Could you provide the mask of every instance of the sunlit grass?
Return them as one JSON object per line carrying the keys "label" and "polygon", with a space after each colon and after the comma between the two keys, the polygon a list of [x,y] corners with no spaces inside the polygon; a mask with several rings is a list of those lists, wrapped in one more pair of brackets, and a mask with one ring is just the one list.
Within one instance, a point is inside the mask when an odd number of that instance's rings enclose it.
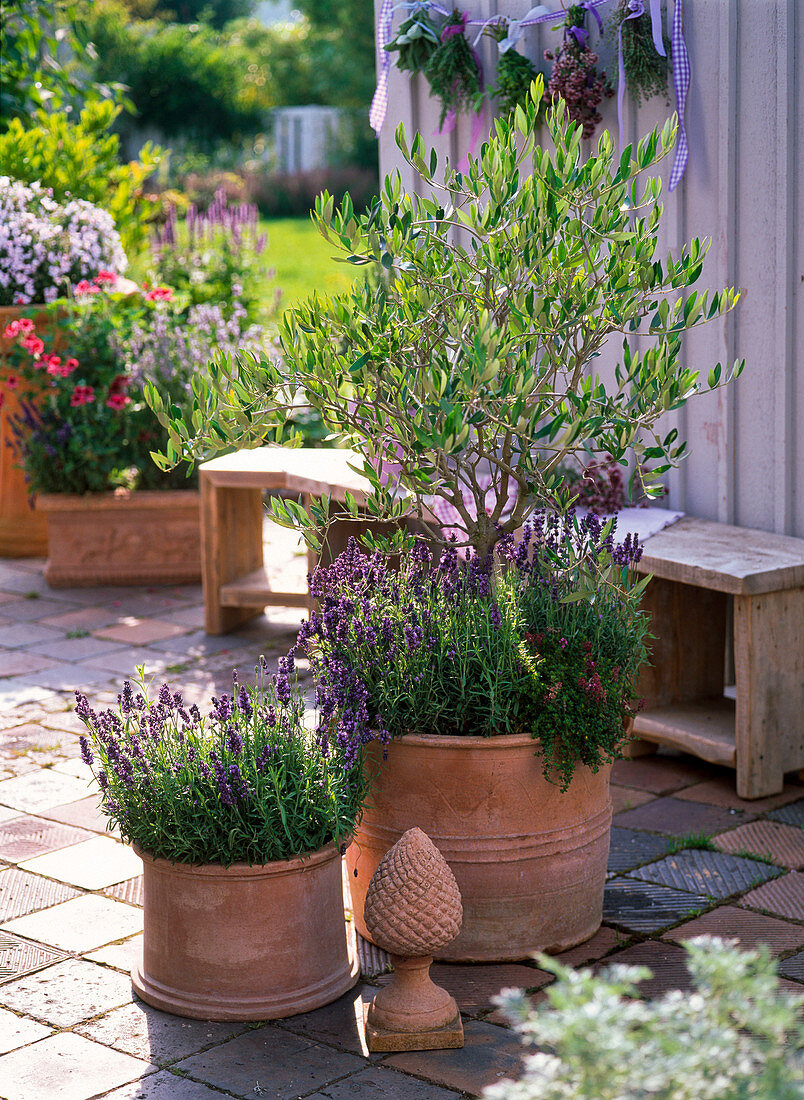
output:
{"label": "sunlit grass", "polygon": [[338,294],[348,289],[357,270],[333,258],[337,253],[333,246],[326,242],[310,219],[294,218],[267,221],[262,219],[260,226],[269,238],[263,257],[267,260],[267,266],[275,271],[273,278],[266,278],[264,299],[271,302],[277,287],[282,291],[281,308],[287,308],[316,291],[327,294]]}

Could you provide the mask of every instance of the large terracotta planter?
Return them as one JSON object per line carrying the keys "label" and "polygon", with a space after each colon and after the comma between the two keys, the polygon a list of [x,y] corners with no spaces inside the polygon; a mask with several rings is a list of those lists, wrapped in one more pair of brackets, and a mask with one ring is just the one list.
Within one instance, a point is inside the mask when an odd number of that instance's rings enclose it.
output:
{"label": "large terracotta planter", "polygon": [[152,1006],[181,1016],[212,1020],[256,1020],[280,1018],[310,1011],[336,999],[355,985],[359,974],[356,953],[349,953],[344,913],[341,860],[337,847],[333,843],[307,857],[257,866],[235,864],[231,866],[174,864],[139,851],[144,867],[144,938],[142,963],[131,972],[136,994]]}
{"label": "large terracotta planter", "polygon": [[[3,402],[0,408],[0,557],[30,557],[45,556],[47,552],[47,526],[45,517],[35,511],[29,497],[29,489],[22,469],[16,465],[17,456],[11,445],[12,438],[11,421],[21,413],[18,392],[4,387],[6,373],[4,368],[0,368],[0,389],[3,393]],[[6,340],[2,335],[8,324],[30,310],[29,306],[1,306],[0,311],[0,351],[5,352],[13,341]],[[48,318],[46,313],[33,317],[40,331]],[[44,310],[45,306],[35,307]]]}
{"label": "large terracotta planter", "polygon": [[438,957],[446,960],[488,962],[521,959],[538,950],[557,952],[590,938],[600,925],[612,813],[609,792],[610,766],[596,773],[579,766],[568,790],[563,793],[542,776],[542,762],[529,735],[486,738],[407,735],[389,744],[387,762],[381,763],[381,746],[369,746],[369,765],[378,767],[368,806],[347,857],[356,928],[370,940],[362,917],[367,886],[383,855],[409,827],[418,826],[432,839],[451,867],[461,891],[464,917],[461,933]]}
{"label": "large terracotta planter", "polygon": [[201,575],[200,515],[200,494],[193,491],[177,490],[118,492],[81,495],[63,494],[40,494],[35,505],[47,521],[49,536],[49,556],[44,577],[52,587],[199,583]]}

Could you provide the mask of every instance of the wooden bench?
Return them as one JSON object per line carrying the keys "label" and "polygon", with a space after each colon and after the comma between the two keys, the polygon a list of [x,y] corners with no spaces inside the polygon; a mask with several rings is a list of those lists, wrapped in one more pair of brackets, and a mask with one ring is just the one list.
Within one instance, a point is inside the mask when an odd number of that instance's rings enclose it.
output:
{"label": "wooden bench", "polygon": [[[653,618],[653,658],[640,683],[647,707],[635,719],[634,732],[647,743],[668,745],[737,770],[737,792],[743,798],[759,798],[782,790],[784,772],[804,768],[804,540],[685,517],[647,540],[639,571],[655,574],[643,601]],[[262,559],[263,491],[292,493],[308,503],[311,496],[328,495],[342,502],[347,491],[363,504],[367,482],[349,466],[359,462],[353,451],[267,447],[224,456],[201,465],[203,579],[206,633],[222,635],[261,613],[266,606],[310,606],[309,592],[272,590]],[[724,660],[730,595],[733,599],[733,623],[737,702],[724,696]],[[343,549],[350,534],[356,533],[354,523],[336,523],[331,530],[322,560],[329,561]],[[308,553],[308,568],[312,570],[319,559]]]}
{"label": "wooden bench", "polygon": [[[206,633],[224,634],[263,612],[266,606],[294,606],[310,609],[308,590],[278,591],[271,587],[263,559],[263,495],[265,491],[299,496],[307,507],[311,497],[329,496],[342,504],[348,491],[360,505],[364,503],[368,482],[350,467],[361,461],[352,451],[331,449],[264,447],[219,457],[200,465],[202,544],[202,568]],[[330,528],[321,560],[327,563],[344,549],[350,535],[360,534],[370,523],[335,522]],[[308,551],[308,570],[314,569],[320,557]],[[370,524],[375,529],[388,529],[386,524]]]}
{"label": "wooden bench", "polygon": [[[642,677],[640,694],[646,698],[646,709],[635,718],[634,732],[647,741],[673,746],[712,762],[737,769],[737,795],[750,800],[782,791],[784,773],[804,767],[804,540],[685,517],[647,540],[639,570],[655,575],[645,594],[644,606],[653,614],[653,661]],[[733,599],[733,624],[736,700],[724,697],[724,658],[730,595]]]}

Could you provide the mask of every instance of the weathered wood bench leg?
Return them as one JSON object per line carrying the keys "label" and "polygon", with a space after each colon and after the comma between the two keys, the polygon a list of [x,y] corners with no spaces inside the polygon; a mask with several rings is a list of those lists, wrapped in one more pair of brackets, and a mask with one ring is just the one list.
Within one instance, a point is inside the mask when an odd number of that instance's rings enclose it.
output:
{"label": "weathered wood bench leg", "polygon": [[202,572],[205,612],[205,629],[208,634],[219,635],[232,630],[262,613],[262,608],[240,607],[223,607],[220,601],[221,586],[261,567],[263,563],[262,536],[263,507],[262,494],[259,489],[243,489],[215,486],[202,472],[200,477],[202,522]]}
{"label": "weathered wood bench leg", "polygon": [[737,751],[737,792],[740,797],[750,799],[772,795],[782,790],[785,772],[804,766],[804,642],[801,637],[804,620],[804,587],[760,595],[735,596],[734,608],[735,656],[737,695],[736,747]]}
{"label": "weathered wood bench leg", "polygon": [[643,597],[642,606],[651,616],[650,632],[656,637],[650,644],[652,650],[649,662],[640,677],[637,694],[645,699],[647,708],[719,696],[723,694],[727,598],[724,593],[655,577],[650,582]]}

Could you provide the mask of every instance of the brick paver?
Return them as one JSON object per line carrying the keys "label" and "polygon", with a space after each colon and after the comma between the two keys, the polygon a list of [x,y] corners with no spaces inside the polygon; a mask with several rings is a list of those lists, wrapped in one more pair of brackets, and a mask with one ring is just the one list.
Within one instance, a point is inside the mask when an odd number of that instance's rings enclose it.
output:
{"label": "brick paver", "polygon": [[[503,986],[522,985],[543,1001],[550,976],[535,965],[433,966],[433,977],[452,991],[464,1013],[466,1045],[462,1050],[367,1055],[362,1012],[384,979],[365,981],[333,1004],[310,1013],[255,1027],[187,1020],[157,1011],[134,999],[128,972],[142,954],[142,882],[138,857],[106,825],[78,750],[72,688],[85,687],[96,709],[114,704],[122,682],[140,664],[199,704],[229,687],[233,664],[247,676],[262,651],[270,661],[288,648],[302,612],[278,609],[231,635],[213,639],[204,635],[200,588],[50,590],[41,577],[42,562],[0,562],[0,902],[0,965],[0,1043],[0,1095],[15,1100],[81,1100],[102,1094],[105,1100],[214,1100],[221,1097],[329,1100],[464,1100],[517,1071],[524,1049],[491,999]],[[616,764],[611,792],[615,815],[604,924],[591,940],[558,956],[569,965],[599,967],[615,961],[646,963],[656,974],[642,994],[685,986],[682,940],[705,932],[738,937],[745,947],[765,942],[780,956],[785,989],[804,991],[804,877],[798,857],[804,813],[804,785],[790,785],[782,795],[749,803],[736,798],[733,773],[666,751]],[[699,833],[714,837],[720,852],[689,850],[667,857],[670,840]],[[669,860],[698,867],[698,876],[668,882],[692,887],[680,890],[661,881]],[[732,892],[729,903],[714,905],[706,872],[717,868]],[[304,557],[295,558],[284,550],[265,557],[278,572],[305,571]],[[772,865],[743,858],[744,852],[771,857]],[[754,874],[780,876],[753,889]]]}

